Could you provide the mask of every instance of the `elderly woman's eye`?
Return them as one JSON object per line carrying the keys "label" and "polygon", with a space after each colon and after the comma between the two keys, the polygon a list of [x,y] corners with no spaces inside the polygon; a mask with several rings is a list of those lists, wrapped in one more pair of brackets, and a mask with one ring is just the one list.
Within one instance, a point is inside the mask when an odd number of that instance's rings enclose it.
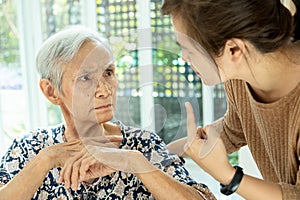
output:
{"label": "elderly woman's eye", "polygon": [[86,81],[90,80],[90,77],[87,75],[83,75],[85,76],[82,76],[78,79],[82,81]]}
{"label": "elderly woman's eye", "polygon": [[108,70],[105,72],[105,76],[110,77],[108,76],[113,76],[114,72],[113,70]]}

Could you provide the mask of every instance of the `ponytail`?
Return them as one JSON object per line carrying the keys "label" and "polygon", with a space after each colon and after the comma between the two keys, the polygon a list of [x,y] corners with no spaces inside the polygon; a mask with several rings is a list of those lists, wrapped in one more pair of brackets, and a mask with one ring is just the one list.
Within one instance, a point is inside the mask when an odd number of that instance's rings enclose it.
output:
{"label": "ponytail", "polygon": [[292,0],[296,8],[296,13],[294,15],[294,41],[300,40],[300,0]]}

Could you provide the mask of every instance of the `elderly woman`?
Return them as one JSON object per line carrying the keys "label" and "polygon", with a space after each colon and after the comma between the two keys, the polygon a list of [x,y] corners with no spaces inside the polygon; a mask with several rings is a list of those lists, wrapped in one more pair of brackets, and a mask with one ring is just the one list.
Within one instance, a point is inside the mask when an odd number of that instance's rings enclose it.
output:
{"label": "elderly woman", "polygon": [[[46,98],[52,103],[59,106],[62,112],[65,122],[56,126],[37,129],[20,140],[14,140],[12,145],[2,159],[0,165],[0,199],[134,199],[215,199],[207,187],[203,184],[196,183],[190,176],[179,157],[169,152],[164,143],[155,133],[127,126],[118,121],[113,123],[108,122],[113,119],[116,105],[116,92],[118,84],[116,77],[112,54],[109,48],[98,35],[87,29],[80,27],[76,27],[59,32],[48,39],[41,48],[37,57],[37,67],[41,76],[40,87]],[[127,167],[124,171],[118,171],[102,166],[106,172],[105,176],[96,178],[94,173],[93,179],[81,182],[74,182],[59,178],[62,166],[66,172],[74,166],[65,161],[69,158],[77,158],[85,148],[84,146],[94,146],[105,149],[115,149],[115,153],[107,155],[118,156],[118,151],[125,149],[130,159],[124,160]],[[79,180],[73,173],[72,180]],[[134,165],[135,169],[127,170]]]}

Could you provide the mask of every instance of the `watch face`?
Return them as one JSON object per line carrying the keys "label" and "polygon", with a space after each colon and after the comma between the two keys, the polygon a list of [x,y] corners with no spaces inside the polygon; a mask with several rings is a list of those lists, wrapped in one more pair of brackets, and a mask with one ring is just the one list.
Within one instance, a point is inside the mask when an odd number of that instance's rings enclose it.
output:
{"label": "watch face", "polygon": [[191,67],[199,77],[200,77],[204,84],[209,85],[213,85],[218,84],[222,81],[221,80],[218,67],[214,60],[208,52],[196,41],[184,34],[179,32],[175,33],[179,46],[181,47],[182,55],[183,59],[191,64]]}

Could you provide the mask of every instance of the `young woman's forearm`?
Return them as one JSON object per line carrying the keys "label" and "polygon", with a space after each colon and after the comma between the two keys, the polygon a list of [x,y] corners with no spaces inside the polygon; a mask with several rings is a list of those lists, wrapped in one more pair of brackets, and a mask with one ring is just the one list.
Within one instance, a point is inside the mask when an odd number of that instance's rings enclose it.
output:
{"label": "young woman's forearm", "polygon": [[[282,193],[281,188],[279,184],[267,182],[263,180],[249,176],[249,175],[244,174],[244,175],[238,188],[236,192],[243,197],[248,200],[282,200]],[[229,165],[223,165],[222,169],[210,169],[202,167],[206,172],[213,176],[216,180],[224,185],[228,185],[231,181],[235,173],[235,169]],[[193,160],[200,166],[202,165],[201,161],[197,156],[193,156]]]}
{"label": "young woman's forearm", "polygon": [[282,200],[282,192],[281,188],[279,184],[267,182],[263,180],[252,177],[245,174],[244,174],[243,178],[237,190],[237,193],[242,196],[246,199],[251,200]]}
{"label": "young woman's forearm", "polygon": [[7,200],[11,199],[18,200],[30,200],[34,195],[37,190],[41,185],[46,176],[49,171],[49,166],[46,159],[37,156],[23,169],[8,183],[0,188],[0,200]]}

